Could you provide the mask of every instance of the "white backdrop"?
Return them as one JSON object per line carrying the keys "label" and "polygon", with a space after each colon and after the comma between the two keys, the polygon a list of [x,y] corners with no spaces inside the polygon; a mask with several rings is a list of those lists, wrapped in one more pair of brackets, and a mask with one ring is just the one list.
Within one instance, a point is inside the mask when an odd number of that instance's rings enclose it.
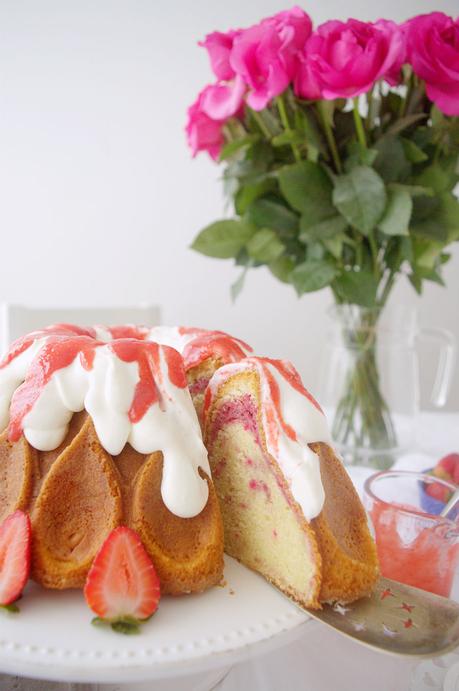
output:
{"label": "white backdrop", "polygon": [[[231,263],[205,258],[187,249],[197,230],[222,215],[223,207],[218,168],[204,156],[191,161],[183,133],[186,109],[203,85],[212,79],[205,52],[195,43],[211,30],[248,25],[291,4],[277,0],[204,0],[147,0],[0,0],[0,224],[2,243],[0,279],[0,300],[43,306],[129,305],[144,301],[161,303],[165,321],[225,329],[247,340],[260,352],[293,359],[313,392],[317,384],[317,362],[325,336],[329,295],[324,292],[297,299],[292,288],[277,283],[263,268],[249,274],[245,290],[234,307],[229,299],[229,285],[238,275]],[[363,0],[320,0],[306,6],[316,23],[331,17],[376,19],[381,15],[400,20],[417,13],[440,9],[454,16],[459,8],[457,0],[386,0],[381,5]],[[393,299],[419,304],[421,323],[451,328],[459,339],[459,244],[445,272],[448,290],[430,285],[419,302],[409,286],[400,284]],[[459,408],[459,373],[448,407]]]}

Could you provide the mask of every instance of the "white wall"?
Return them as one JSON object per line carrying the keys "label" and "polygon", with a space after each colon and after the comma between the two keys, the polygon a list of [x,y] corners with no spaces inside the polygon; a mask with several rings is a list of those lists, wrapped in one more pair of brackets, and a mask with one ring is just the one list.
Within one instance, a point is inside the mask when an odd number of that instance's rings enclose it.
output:
{"label": "white wall", "polygon": [[[189,1],[119,0],[0,0],[0,223],[1,241],[0,300],[37,305],[133,304],[143,300],[161,302],[166,321],[225,329],[250,341],[258,351],[291,358],[304,373],[307,384],[315,390],[317,362],[325,336],[328,296],[325,292],[297,299],[292,288],[278,284],[263,268],[249,275],[245,290],[235,306],[231,305],[228,288],[238,274],[229,262],[207,259],[187,249],[196,231],[222,214],[223,208],[218,169],[205,156],[191,161],[183,133],[186,109],[211,76],[205,52],[195,43],[211,30],[247,25],[290,5],[280,0]],[[356,16],[363,19],[376,19],[380,14],[400,20],[417,13],[438,9],[457,14],[457,0],[387,0],[382,4],[361,0],[309,2],[307,8],[317,23],[332,17]],[[459,341],[459,246],[455,247],[453,260],[445,272],[448,290],[431,285],[418,302],[408,286],[401,285],[394,299],[418,304],[422,323],[452,328]],[[459,409],[459,374],[455,376],[455,393],[449,405]]]}

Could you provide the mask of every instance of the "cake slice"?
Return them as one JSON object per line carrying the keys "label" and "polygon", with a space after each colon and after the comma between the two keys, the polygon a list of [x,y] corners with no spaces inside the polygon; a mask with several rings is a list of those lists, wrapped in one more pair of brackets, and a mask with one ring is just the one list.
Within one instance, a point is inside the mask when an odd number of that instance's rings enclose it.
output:
{"label": "cake slice", "polygon": [[251,357],[218,369],[207,387],[204,409],[204,434],[214,482],[223,514],[225,551],[265,577],[291,598],[308,608],[320,608],[320,602],[350,602],[370,593],[379,575],[375,546],[368,529],[365,511],[342,464],[333,451],[326,419],[317,403],[304,387],[294,367],[285,361]]}

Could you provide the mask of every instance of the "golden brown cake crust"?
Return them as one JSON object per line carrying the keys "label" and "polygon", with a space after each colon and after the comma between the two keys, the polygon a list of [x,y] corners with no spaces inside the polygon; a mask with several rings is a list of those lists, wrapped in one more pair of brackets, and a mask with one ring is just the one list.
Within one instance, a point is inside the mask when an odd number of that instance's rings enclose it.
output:
{"label": "golden brown cake crust", "polygon": [[341,462],[330,447],[322,443],[311,444],[312,450],[319,456],[322,482],[325,490],[325,501],[321,513],[311,523],[316,536],[323,563],[322,583],[320,597],[321,602],[337,601],[350,602],[371,593],[379,576],[379,568],[375,544],[369,532],[366,514],[355,489]]}
{"label": "golden brown cake crust", "polygon": [[220,511],[212,483],[208,477],[209,499],[202,513],[193,518],[178,518],[166,508],[161,497],[162,453],[142,455],[127,444],[119,456],[110,456],[101,446],[90,417],[84,412],[73,416],[65,441],[54,452],[36,452],[23,437],[12,445],[8,440],[6,430],[0,437],[0,515],[4,517],[18,508],[28,511],[32,521],[32,573],[35,580],[50,588],[82,587],[93,559],[111,529],[121,524],[130,526],[138,531],[154,563],[160,579],[162,594],[177,594],[202,590],[221,581],[223,570],[223,535]]}

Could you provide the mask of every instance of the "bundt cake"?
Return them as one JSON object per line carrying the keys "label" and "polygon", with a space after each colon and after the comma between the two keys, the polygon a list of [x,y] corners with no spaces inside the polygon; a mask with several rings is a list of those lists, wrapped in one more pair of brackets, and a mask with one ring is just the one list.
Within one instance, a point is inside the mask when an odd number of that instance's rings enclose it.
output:
{"label": "bundt cake", "polygon": [[154,563],[164,594],[200,591],[221,581],[223,566],[223,533],[221,516],[198,420],[187,386],[183,360],[175,349],[148,341],[150,330],[142,327],[83,328],[62,324],[33,333],[15,342],[0,365],[0,465],[0,521],[19,508],[30,513],[33,534],[32,573],[35,580],[50,588],[82,587],[94,557],[110,531],[121,523],[136,530]]}
{"label": "bundt cake", "polygon": [[239,361],[252,352],[252,348],[245,342],[221,331],[214,331],[190,327],[176,327],[159,326],[151,328],[148,338],[159,343],[173,347],[183,356],[188,385],[199,418],[202,422],[202,412],[205,391],[211,377],[218,368],[225,364]]}
{"label": "bundt cake", "polygon": [[379,575],[375,546],[368,529],[365,511],[342,464],[333,451],[325,417],[317,403],[304,387],[294,367],[286,361],[250,357],[221,368],[214,374],[207,388],[204,407],[204,439],[208,450],[213,479],[222,510],[226,552],[262,575],[293,599],[308,608],[319,608],[321,602],[349,602],[370,593]]}

